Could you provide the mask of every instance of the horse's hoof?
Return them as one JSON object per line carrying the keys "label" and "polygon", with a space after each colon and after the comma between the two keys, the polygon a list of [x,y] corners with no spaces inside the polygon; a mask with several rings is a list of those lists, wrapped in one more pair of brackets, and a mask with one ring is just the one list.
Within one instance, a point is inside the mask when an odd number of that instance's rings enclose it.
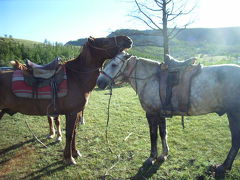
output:
{"label": "horse's hoof", "polygon": [[157,162],[162,162],[166,161],[168,156],[166,155],[162,155],[164,154],[160,155],[157,159]]}
{"label": "horse's hoof", "polygon": [[76,158],[80,157],[81,159],[82,155],[79,150],[75,150],[77,151],[73,151],[72,154],[73,157]]}
{"label": "horse's hoof", "polygon": [[154,164],[156,161],[156,159],[151,157],[149,157],[143,164],[144,168],[146,166],[150,166],[154,165]]}
{"label": "horse's hoof", "polygon": [[80,121],[80,125],[84,125],[85,123],[85,118],[81,117]]}
{"label": "horse's hoof", "polygon": [[47,139],[53,139],[54,138],[55,134],[51,134],[53,135],[49,134],[47,137]]}
{"label": "horse's hoof", "polygon": [[62,137],[60,136],[58,136],[56,140],[56,142],[61,142],[62,141]]}
{"label": "horse's hoof", "polygon": [[223,165],[217,165],[215,166],[214,167],[214,174],[215,178],[219,179],[223,179],[225,176],[226,170]]}
{"label": "horse's hoof", "polygon": [[64,163],[67,165],[76,165],[77,164],[74,158],[72,156],[71,158],[65,159],[64,158]]}

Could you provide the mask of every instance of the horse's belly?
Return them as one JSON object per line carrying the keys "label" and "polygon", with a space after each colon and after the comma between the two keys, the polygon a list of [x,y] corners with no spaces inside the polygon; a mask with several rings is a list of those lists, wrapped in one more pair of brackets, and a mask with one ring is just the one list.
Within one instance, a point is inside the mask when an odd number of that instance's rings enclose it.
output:
{"label": "horse's belly", "polygon": [[238,99],[240,95],[240,82],[237,77],[239,77],[240,73],[240,69],[233,66],[227,66],[223,67],[219,66],[212,66],[208,67],[204,67],[201,73],[194,78],[191,85],[190,102],[189,115],[198,115],[210,113],[215,112],[221,115],[222,114],[236,107],[236,110],[240,110],[240,103]]}

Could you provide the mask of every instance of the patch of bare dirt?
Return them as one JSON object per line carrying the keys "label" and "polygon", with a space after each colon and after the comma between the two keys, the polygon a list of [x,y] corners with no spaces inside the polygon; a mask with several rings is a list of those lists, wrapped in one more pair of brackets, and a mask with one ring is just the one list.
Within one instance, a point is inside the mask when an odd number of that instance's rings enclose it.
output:
{"label": "patch of bare dirt", "polygon": [[18,171],[21,167],[25,167],[30,165],[30,164],[34,163],[34,159],[33,157],[35,150],[35,149],[33,146],[29,145],[30,146],[25,146],[20,148],[14,155],[11,159],[5,162],[0,169],[0,179],[4,179],[12,172]]}

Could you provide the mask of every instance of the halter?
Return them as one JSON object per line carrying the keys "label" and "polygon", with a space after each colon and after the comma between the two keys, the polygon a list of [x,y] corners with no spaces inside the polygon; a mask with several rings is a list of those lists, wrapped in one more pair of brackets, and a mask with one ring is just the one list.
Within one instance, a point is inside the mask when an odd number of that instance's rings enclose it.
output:
{"label": "halter", "polygon": [[[132,67],[128,72],[127,75],[124,71],[130,61],[131,60],[125,60],[118,57],[114,57],[120,59],[123,64],[122,65],[119,71],[118,72],[114,77],[112,77],[102,70],[102,71],[99,72],[104,75],[109,79],[110,79],[111,83],[110,81],[110,87],[116,79],[121,75],[125,78],[134,79],[135,81],[136,92],[138,95],[138,91],[137,80],[143,80],[143,81],[148,79],[154,75],[155,74],[152,74],[148,76],[143,78],[137,77],[137,68],[139,60],[136,60],[134,65]],[[135,69],[136,69],[134,75],[135,76],[131,76],[134,70]]]}
{"label": "halter", "polygon": [[[129,60],[128,60],[126,64],[125,60],[122,59],[118,57],[114,57],[118,59],[122,62],[122,66],[121,67],[114,77],[109,76],[107,73],[102,70],[101,73],[106,76],[106,77],[110,79],[111,83],[113,83],[115,79],[117,79],[120,75],[124,74],[124,71],[128,64]],[[133,71],[132,69],[131,73]]]}

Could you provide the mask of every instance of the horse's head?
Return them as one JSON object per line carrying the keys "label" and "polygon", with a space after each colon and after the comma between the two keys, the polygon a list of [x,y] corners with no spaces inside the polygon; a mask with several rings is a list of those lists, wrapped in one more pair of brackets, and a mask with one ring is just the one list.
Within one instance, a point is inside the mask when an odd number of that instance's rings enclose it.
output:
{"label": "horse's head", "polygon": [[123,51],[123,52],[118,53],[117,56],[116,56],[108,62],[108,63],[104,68],[101,75],[98,77],[97,84],[99,88],[104,89],[108,86],[107,85],[114,82],[118,82],[123,80],[125,75],[125,70],[127,66],[128,62],[129,58],[130,60],[131,55],[130,55]]}
{"label": "horse's head", "polygon": [[90,50],[92,55],[99,58],[100,59],[108,59],[112,58],[118,54],[118,53],[123,51],[123,50],[131,48],[133,42],[132,41],[128,36],[118,36],[114,37],[102,38],[97,38],[89,37],[87,43],[86,42],[85,46],[89,47]]}

